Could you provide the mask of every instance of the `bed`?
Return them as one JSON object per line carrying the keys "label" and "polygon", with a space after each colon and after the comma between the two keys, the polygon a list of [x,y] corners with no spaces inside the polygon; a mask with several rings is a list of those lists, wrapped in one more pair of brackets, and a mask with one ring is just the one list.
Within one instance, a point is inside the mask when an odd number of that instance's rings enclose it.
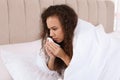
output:
{"label": "bed", "polygon": [[[70,6],[75,10],[79,17],[80,18],[89,22],[95,25],[96,26],[100,24],[101,24],[104,26],[105,32],[109,33],[112,32],[113,32],[114,18],[114,2],[111,0],[0,0],[0,49],[2,48],[6,48],[9,50],[11,50],[7,48],[11,47],[12,51],[14,51],[16,46],[17,49],[18,47],[21,51],[23,48],[31,50],[32,49],[31,47],[37,48],[32,51],[39,50],[39,43],[41,28],[41,22],[40,15],[42,11],[50,5],[61,4],[66,4]],[[10,75],[6,68],[2,61],[1,56],[0,59],[0,80],[12,80],[11,73]],[[30,47],[27,46],[29,45]],[[31,45],[33,46],[30,46]],[[15,47],[12,47],[13,46]],[[24,46],[26,47],[23,47]]]}

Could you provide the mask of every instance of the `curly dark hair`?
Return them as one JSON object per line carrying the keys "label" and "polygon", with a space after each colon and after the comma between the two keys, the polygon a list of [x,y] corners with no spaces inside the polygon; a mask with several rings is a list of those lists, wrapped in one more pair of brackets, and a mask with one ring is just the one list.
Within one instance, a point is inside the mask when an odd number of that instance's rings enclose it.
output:
{"label": "curly dark hair", "polygon": [[[42,39],[42,48],[45,48],[43,47],[46,39],[49,35],[49,28],[48,30],[46,21],[48,17],[53,16],[57,16],[60,22],[63,27],[64,36],[64,40],[60,43],[61,48],[63,49],[70,58],[71,60],[73,53],[73,46],[72,42],[73,42],[74,31],[76,27],[77,23],[78,17],[74,10],[70,7],[64,4],[60,5],[53,5],[49,7],[45,10],[43,12],[41,16],[43,25],[43,29],[41,37]],[[56,57],[54,65],[55,70],[59,73],[62,73],[60,72],[68,66],[60,59],[60,58]]]}

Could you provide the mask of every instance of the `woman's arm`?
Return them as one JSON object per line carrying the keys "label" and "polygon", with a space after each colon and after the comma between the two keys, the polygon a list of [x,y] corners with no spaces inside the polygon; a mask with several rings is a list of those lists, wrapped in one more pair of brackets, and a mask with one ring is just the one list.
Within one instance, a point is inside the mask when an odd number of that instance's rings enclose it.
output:
{"label": "woman's arm", "polygon": [[70,57],[68,55],[64,54],[65,55],[61,57],[61,58],[67,66],[69,65],[70,61]]}
{"label": "woman's arm", "polygon": [[55,55],[53,55],[53,54],[49,49],[46,41],[45,48],[46,52],[49,57],[49,59],[47,65],[50,70],[54,70],[54,65]]}
{"label": "woman's arm", "polygon": [[47,65],[50,70],[54,70],[54,63],[55,57],[50,57],[48,61]]}

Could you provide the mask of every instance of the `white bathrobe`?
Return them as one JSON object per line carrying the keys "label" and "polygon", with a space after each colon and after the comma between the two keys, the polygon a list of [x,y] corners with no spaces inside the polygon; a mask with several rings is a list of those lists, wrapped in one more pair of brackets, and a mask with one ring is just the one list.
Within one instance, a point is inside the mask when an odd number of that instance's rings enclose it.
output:
{"label": "white bathrobe", "polygon": [[79,19],[77,25],[77,26],[74,33],[73,49],[73,56],[71,61],[69,65],[65,71],[64,76],[64,80],[120,80],[120,39],[116,38],[116,39],[109,36],[104,32],[105,31],[101,29],[97,27],[96,27],[89,23]]}

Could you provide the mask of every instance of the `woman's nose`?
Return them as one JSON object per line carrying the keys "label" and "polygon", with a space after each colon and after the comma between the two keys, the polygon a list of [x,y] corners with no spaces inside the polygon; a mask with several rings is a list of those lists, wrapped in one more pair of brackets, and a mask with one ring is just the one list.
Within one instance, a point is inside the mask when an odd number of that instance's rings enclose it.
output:
{"label": "woman's nose", "polygon": [[53,37],[54,36],[54,32],[52,31],[50,31],[50,36]]}

